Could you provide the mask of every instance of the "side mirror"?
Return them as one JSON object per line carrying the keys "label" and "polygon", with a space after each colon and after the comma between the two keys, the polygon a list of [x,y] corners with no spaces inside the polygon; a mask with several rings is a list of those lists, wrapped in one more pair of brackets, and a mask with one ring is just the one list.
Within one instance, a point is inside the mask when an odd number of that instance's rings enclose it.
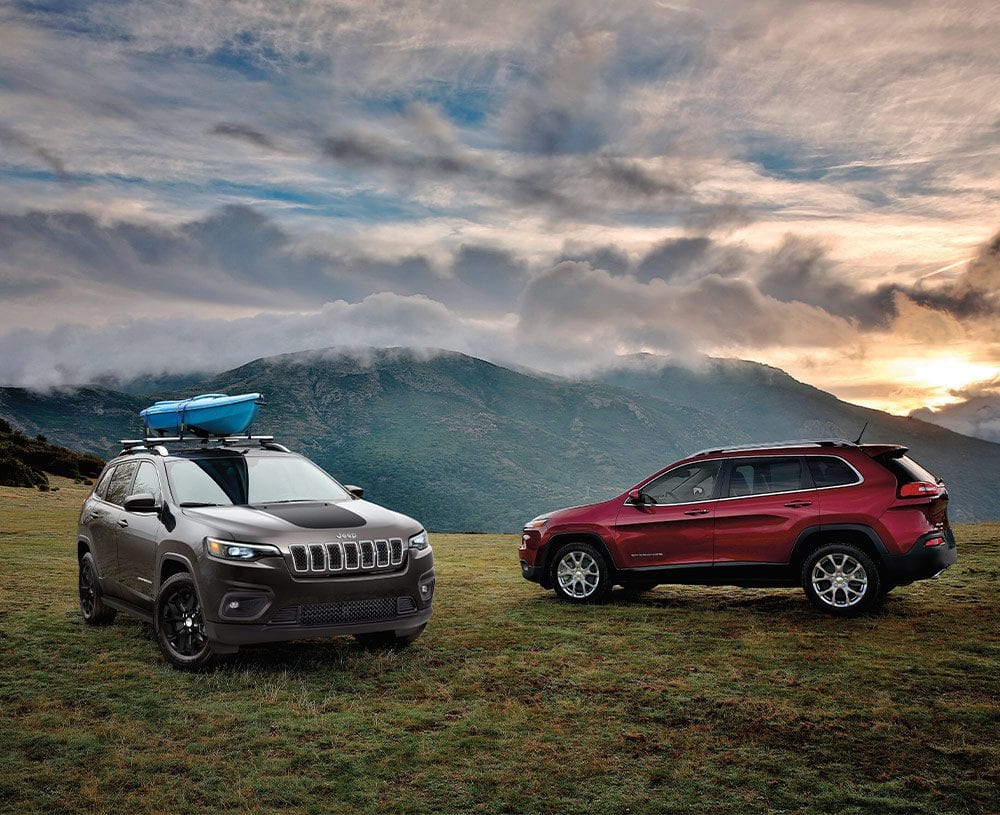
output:
{"label": "side mirror", "polygon": [[640,489],[634,488],[628,492],[628,499],[631,504],[641,507],[653,502]]}
{"label": "side mirror", "polygon": [[124,502],[124,510],[130,512],[153,512],[158,511],[159,507],[153,495],[148,493],[138,493],[127,497]]}
{"label": "side mirror", "polygon": [[354,485],[344,485],[346,490],[353,496],[359,499],[363,498],[364,494],[364,490],[362,487]]}

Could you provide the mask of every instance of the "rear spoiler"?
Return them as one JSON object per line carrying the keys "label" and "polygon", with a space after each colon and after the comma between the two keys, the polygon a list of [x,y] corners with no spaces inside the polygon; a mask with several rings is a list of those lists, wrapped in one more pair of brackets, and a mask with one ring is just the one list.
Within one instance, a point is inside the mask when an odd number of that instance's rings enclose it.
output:
{"label": "rear spoiler", "polygon": [[908,452],[908,448],[906,446],[891,444],[866,444],[860,446],[863,452],[873,458],[881,456],[886,456],[890,458],[900,458]]}

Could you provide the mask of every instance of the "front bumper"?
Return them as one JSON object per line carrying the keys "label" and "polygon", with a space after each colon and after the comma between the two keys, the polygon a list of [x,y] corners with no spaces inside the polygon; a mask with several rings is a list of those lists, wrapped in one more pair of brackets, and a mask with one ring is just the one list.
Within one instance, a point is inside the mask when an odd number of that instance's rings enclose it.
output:
{"label": "front bumper", "polygon": [[522,577],[530,581],[541,584],[544,582],[544,570],[541,566],[530,564],[526,560],[521,560],[520,563]]}
{"label": "front bumper", "polygon": [[323,625],[281,624],[258,624],[205,622],[207,637],[214,642],[235,646],[306,639],[391,631],[398,637],[406,636],[422,628],[430,620],[432,609],[429,604],[426,608],[404,616],[388,619],[351,624]]}
{"label": "front bumper", "polygon": [[[897,556],[884,556],[885,568],[890,581],[897,585],[904,585],[919,580],[934,577],[957,562],[957,547],[953,532],[949,529],[927,533],[919,538],[907,553]],[[944,538],[944,543],[936,546],[925,546],[926,542],[935,538]]]}
{"label": "front bumper", "polygon": [[425,625],[430,617],[435,583],[432,549],[410,551],[402,568],[390,571],[311,577],[290,573],[283,558],[267,558],[248,563],[233,563],[206,557],[199,562],[198,586],[208,637],[216,643],[234,645],[389,631],[401,636]]}

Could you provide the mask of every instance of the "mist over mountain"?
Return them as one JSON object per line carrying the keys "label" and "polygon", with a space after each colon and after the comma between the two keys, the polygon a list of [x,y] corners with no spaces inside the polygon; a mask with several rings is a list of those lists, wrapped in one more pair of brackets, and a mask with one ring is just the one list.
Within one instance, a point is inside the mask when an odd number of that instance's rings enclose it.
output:
{"label": "mist over mountain", "polygon": [[273,433],[294,449],[311,457],[342,481],[364,485],[367,497],[417,517],[434,531],[514,531],[536,514],[558,507],[609,498],[686,453],[708,446],[807,437],[856,437],[866,422],[865,441],[895,441],[909,446],[919,461],[946,479],[951,491],[953,520],[1000,519],[1000,445],[969,438],[918,420],[898,417],[845,403],[772,367],[743,361],[708,359],[689,367],[656,357],[633,357],[586,380],[569,380],[525,369],[517,371],[454,352],[383,349],[347,352],[333,349],[262,358],[202,381],[147,378],[119,389],[95,388],[40,394],[13,388],[0,388],[0,414],[27,433],[44,432],[51,440],[107,457],[117,452],[116,440],[141,433],[138,411],[154,399],[208,392],[262,392],[268,402],[254,430]]}

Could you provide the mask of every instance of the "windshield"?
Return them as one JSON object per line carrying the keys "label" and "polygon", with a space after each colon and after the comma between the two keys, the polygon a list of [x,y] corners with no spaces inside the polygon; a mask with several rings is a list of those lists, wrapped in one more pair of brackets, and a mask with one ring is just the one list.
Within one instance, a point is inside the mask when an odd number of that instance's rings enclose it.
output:
{"label": "windshield", "polygon": [[192,459],[178,459],[167,463],[166,467],[171,489],[176,501],[182,506],[240,505],[300,501],[338,501],[348,498],[349,494],[323,470],[307,460],[292,456],[265,456],[257,457],[231,456],[220,456]]}

